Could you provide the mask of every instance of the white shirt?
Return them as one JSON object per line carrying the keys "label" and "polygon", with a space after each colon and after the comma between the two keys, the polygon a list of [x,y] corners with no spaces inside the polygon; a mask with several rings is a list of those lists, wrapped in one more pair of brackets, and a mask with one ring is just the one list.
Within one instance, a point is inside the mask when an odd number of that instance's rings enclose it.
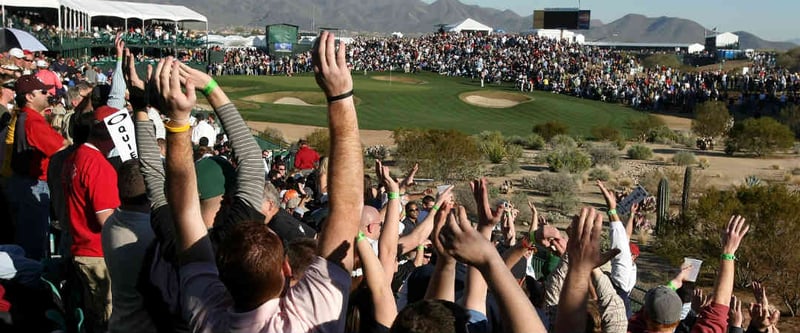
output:
{"label": "white shirt", "polygon": [[624,291],[629,293],[634,287],[636,283],[636,268],[633,262],[628,238],[625,227],[621,221],[612,221],[610,224],[610,230],[611,248],[621,250],[618,255],[611,259],[611,279],[613,283]]}
{"label": "white shirt", "polygon": [[205,121],[199,121],[192,131],[191,140],[193,144],[199,144],[200,138],[204,137],[208,138],[208,142],[207,146],[212,147],[215,141],[216,132],[212,126]]}

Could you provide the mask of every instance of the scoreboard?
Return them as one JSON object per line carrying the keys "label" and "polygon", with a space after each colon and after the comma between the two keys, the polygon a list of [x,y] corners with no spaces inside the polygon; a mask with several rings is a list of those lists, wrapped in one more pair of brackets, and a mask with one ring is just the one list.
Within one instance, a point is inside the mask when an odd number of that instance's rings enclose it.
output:
{"label": "scoreboard", "polygon": [[533,29],[561,29],[584,30],[590,29],[591,11],[587,10],[582,10],[575,8],[551,8],[547,9],[534,11],[533,20]]}

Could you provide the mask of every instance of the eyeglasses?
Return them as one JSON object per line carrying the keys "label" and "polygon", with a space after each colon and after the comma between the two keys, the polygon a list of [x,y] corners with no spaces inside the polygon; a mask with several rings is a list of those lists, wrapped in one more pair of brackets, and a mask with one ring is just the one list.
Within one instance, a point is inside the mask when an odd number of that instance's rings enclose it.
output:
{"label": "eyeglasses", "polygon": [[413,209],[408,209],[409,212],[415,211],[419,211],[419,209],[417,208],[411,208]]}

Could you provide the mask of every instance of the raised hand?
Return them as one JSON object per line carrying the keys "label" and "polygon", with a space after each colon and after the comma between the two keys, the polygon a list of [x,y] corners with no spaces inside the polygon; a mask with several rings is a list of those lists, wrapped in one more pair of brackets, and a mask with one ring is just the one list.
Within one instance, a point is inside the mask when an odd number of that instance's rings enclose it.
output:
{"label": "raised hand", "polygon": [[741,241],[749,230],[749,225],[745,225],[745,218],[735,214],[729,221],[725,233],[722,235],[723,239],[723,254],[734,254],[740,245]]}
{"label": "raised hand", "polygon": [[115,38],[115,43],[116,55],[117,59],[121,59],[123,56],[123,52],[125,49],[125,44],[122,38],[122,32],[118,33],[117,34]]}
{"label": "raised hand", "polygon": [[498,205],[496,209],[492,211],[489,201],[486,179],[484,178],[479,180],[475,180],[470,183],[470,186],[474,196],[478,210],[479,224],[483,227],[492,227],[500,221],[505,211],[505,207],[502,205]]}
{"label": "raised hand", "polygon": [[617,201],[616,198],[613,193],[612,193],[605,187],[603,182],[599,180],[598,179],[597,184],[597,185],[601,191],[604,197],[607,204],[609,210],[614,209],[616,209],[617,205]]}
{"label": "raised hand", "polygon": [[730,327],[742,327],[743,319],[743,314],[741,308],[741,300],[736,297],[737,296],[732,296],[729,308],[729,320],[728,322]]}
{"label": "raised hand", "polygon": [[353,90],[352,78],[345,57],[346,46],[343,41],[339,41],[339,48],[337,52],[336,47],[334,34],[324,30],[316,40],[312,52],[312,62],[317,84],[325,93],[327,97],[331,97],[340,96]]}
{"label": "raised hand", "polygon": [[488,263],[491,254],[497,255],[496,251],[486,238],[480,233],[472,227],[468,219],[466,219],[466,212],[459,211],[460,218],[457,218],[451,213],[446,225],[442,228],[438,238],[446,252],[458,260],[474,267],[480,267]]}
{"label": "raised hand", "polygon": [[766,288],[759,282],[752,282],[752,288],[753,294],[756,304],[759,304],[769,309],[769,301],[768,301]]}
{"label": "raised hand", "polygon": [[440,259],[444,258],[445,259],[452,258],[445,249],[439,236],[441,232],[443,227],[447,224],[449,215],[454,205],[449,202],[445,202],[436,213],[434,226],[431,239],[432,244],[434,249],[440,257]]}
{"label": "raised hand", "polygon": [[710,303],[710,295],[705,295],[702,289],[696,287],[693,292],[691,303],[691,308],[695,313],[699,313],[702,309]]}
{"label": "raised hand", "polygon": [[181,88],[179,68],[179,63],[174,61],[171,56],[159,62],[155,76],[156,82],[156,86],[161,97],[164,101],[165,110],[171,121],[178,122],[188,122],[192,109],[195,105],[196,101],[195,87],[193,82],[187,81],[185,85],[186,90],[185,94]]}
{"label": "raised hand", "polygon": [[209,75],[202,71],[200,71],[180,62],[179,65],[179,70],[181,82],[185,84],[191,83],[198,89],[202,89],[207,86],[212,79]]}
{"label": "raised hand", "polygon": [[376,169],[376,174],[379,179],[384,183],[388,192],[392,192],[399,193],[399,186],[397,182],[391,177],[388,167],[383,166],[381,160],[375,159]]}
{"label": "raised hand", "polygon": [[750,325],[756,328],[759,332],[763,332],[774,331],[773,327],[777,327],[776,326],[780,318],[780,311],[776,309],[771,309],[760,304],[750,304],[750,312],[751,320]]}
{"label": "raised hand", "polygon": [[570,230],[570,239],[567,244],[567,250],[570,260],[570,269],[574,268],[580,270],[589,274],[593,268],[597,267],[603,263],[603,259],[600,253],[600,240],[602,232],[602,223],[603,219],[602,214],[598,213],[594,208],[582,208],[580,215],[573,218]]}

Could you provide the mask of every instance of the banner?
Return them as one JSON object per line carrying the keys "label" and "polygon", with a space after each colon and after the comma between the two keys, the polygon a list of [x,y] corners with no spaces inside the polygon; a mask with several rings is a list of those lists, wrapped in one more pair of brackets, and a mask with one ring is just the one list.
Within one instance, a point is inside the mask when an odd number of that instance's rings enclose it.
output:
{"label": "banner", "polygon": [[123,163],[124,162],[130,159],[138,158],[138,153],[136,144],[134,124],[126,108],[119,111],[104,118],[104,122],[113,141]]}
{"label": "banner", "polygon": [[274,48],[275,52],[282,52],[291,53],[292,51],[292,43],[274,43]]}
{"label": "banner", "polygon": [[634,203],[640,203],[649,196],[648,192],[641,186],[637,186],[632,193],[627,196],[618,204],[616,209],[618,216],[622,217],[629,214],[631,208]]}

